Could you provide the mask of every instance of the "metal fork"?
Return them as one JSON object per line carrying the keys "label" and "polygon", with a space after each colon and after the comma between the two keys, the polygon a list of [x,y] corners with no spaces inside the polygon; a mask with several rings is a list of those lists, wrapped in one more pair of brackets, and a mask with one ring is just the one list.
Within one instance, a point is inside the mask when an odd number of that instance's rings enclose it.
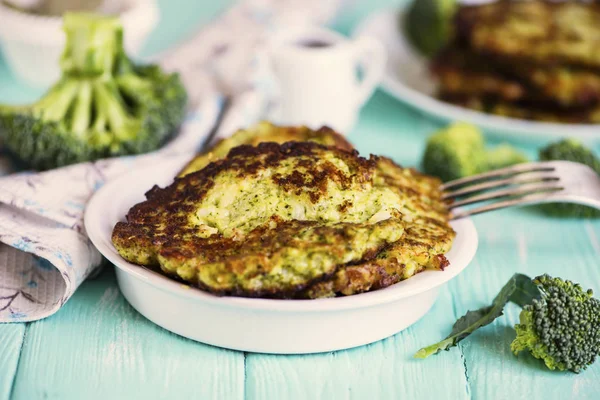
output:
{"label": "metal fork", "polygon": [[448,182],[441,186],[444,192],[443,199],[448,201],[448,207],[452,210],[451,219],[457,219],[503,208],[521,206],[543,203],[562,202],[581,204],[600,209],[600,177],[594,170],[583,164],[565,161],[552,161],[521,164]]}

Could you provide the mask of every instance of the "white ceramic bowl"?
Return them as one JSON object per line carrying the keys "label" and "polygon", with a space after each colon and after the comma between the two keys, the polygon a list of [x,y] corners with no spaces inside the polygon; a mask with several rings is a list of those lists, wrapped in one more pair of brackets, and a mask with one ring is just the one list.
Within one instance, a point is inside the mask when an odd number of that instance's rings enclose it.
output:
{"label": "white ceramic bowl", "polygon": [[[34,15],[12,9],[0,2],[0,40],[5,58],[13,73],[29,85],[40,87],[47,87],[56,81],[60,75],[59,60],[64,47],[65,39],[61,17],[50,17]],[[123,11],[119,16],[124,28],[124,45],[129,55],[136,56],[139,52],[146,39],[159,20],[159,11],[155,0],[121,0]]]}
{"label": "white ceramic bowl", "polygon": [[218,297],[167,278],[158,273],[127,262],[121,258],[111,243],[111,233],[116,222],[121,221],[131,206],[146,199],[143,194],[155,184],[167,186],[188,159],[180,159],[167,162],[151,169],[137,170],[107,184],[96,193],[88,204],[85,215],[85,226],[90,239],[103,255],[116,266],[118,283],[125,297],[133,307],[150,320],[166,329],[194,340],[221,347],[252,352],[287,354],[313,353],[338,350],[366,344],[391,336],[413,324],[423,316],[435,302],[440,286],[456,276],[468,265],[475,253],[478,241],[475,227],[468,218],[452,223],[457,235],[452,249],[447,255],[451,265],[443,271],[427,271],[385,289],[352,296],[329,299],[305,300],[283,300]]}

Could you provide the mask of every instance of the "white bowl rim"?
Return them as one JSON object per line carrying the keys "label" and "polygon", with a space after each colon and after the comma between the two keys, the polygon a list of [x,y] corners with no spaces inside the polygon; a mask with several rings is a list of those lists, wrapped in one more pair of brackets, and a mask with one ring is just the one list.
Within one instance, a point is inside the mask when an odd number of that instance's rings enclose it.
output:
{"label": "white bowl rim", "polygon": [[238,308],[257,311],[302,312],[308,313],[362,308],[390,302],[405,298],[434,289],[452,279],[465,269],[474,256],[478,245],[477,232],[473,223],[468,217],[451,223],[457,232],[452,251],[447,255],[451,263],[444,271],[430,270],[424,271],[409,279],[402,281],[387,288],[345,297],[303,300],[253,298],[226,296],[217,296],[174,280],[144,267],[127,262],[118,254],[110,239],[110,233],[102,232],[101,222],[105,215],[106,206],[110,205],[115,195],[121,194],[129,187],[128,182],[138,179],[141,175],[158,176],[161,171],[177,171],[188,159],[179,159],[160,163],[152,168],[147,168],[143,171],[135,170],[107,183],[93,195],[86,208],[84,218],[85,229],[91,241],[101,254],[119,269],[150,285],[171,293],[191,300],[200,301],[218,306]]}

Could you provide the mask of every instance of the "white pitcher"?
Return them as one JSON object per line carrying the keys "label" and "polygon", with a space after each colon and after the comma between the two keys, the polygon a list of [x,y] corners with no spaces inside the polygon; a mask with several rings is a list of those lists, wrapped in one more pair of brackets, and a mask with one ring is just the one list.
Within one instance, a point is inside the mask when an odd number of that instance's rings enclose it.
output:
{"label": "white pitcher", "polygon": [[266,55],[276,90],[277,104],[269,117],[274,123],[286,125],[306,125],[312,128],[317,128],[326,125],[343,134],[349,133],[356,121],[361,107],[369,98],[383,75],[386,59],[384,47],[373,38],[349,39],[333,31],[317,27],[304,27],[281,31],[271,38]]}

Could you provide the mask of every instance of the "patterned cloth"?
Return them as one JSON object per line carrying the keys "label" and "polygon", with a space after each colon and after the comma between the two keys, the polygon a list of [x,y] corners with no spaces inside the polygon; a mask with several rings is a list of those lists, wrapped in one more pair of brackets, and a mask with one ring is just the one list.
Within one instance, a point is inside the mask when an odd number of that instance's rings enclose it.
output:
{"label": "patterned cloth", "polygon": [[178,136],[161,150],[147,155],[104,160],[70,166],[42,173],[23,172],[10,175],[17,169],[0,148],[0,183],[0,322],[21,322],[37,320],[53,314],[69,299],[80,284],[102,265],[102,258],[87,237],[82,223],[86,203],[92,194],[107,181],[135,168],[142,168],[172,157],[191,157],[213,127],[225,97],[230,100],[231,106],[219,128],[218,136],[229,134],[239,127],[247,126],[268,115],[271,102],[268,73],[259,63],[262,46],[269,33],[283,26],[323,23],[332,18],[343,0],[246,0],[239,3],[178,48],[158,57],[157,61],[166,69],[179,71],[190,94],[191,110]]}

